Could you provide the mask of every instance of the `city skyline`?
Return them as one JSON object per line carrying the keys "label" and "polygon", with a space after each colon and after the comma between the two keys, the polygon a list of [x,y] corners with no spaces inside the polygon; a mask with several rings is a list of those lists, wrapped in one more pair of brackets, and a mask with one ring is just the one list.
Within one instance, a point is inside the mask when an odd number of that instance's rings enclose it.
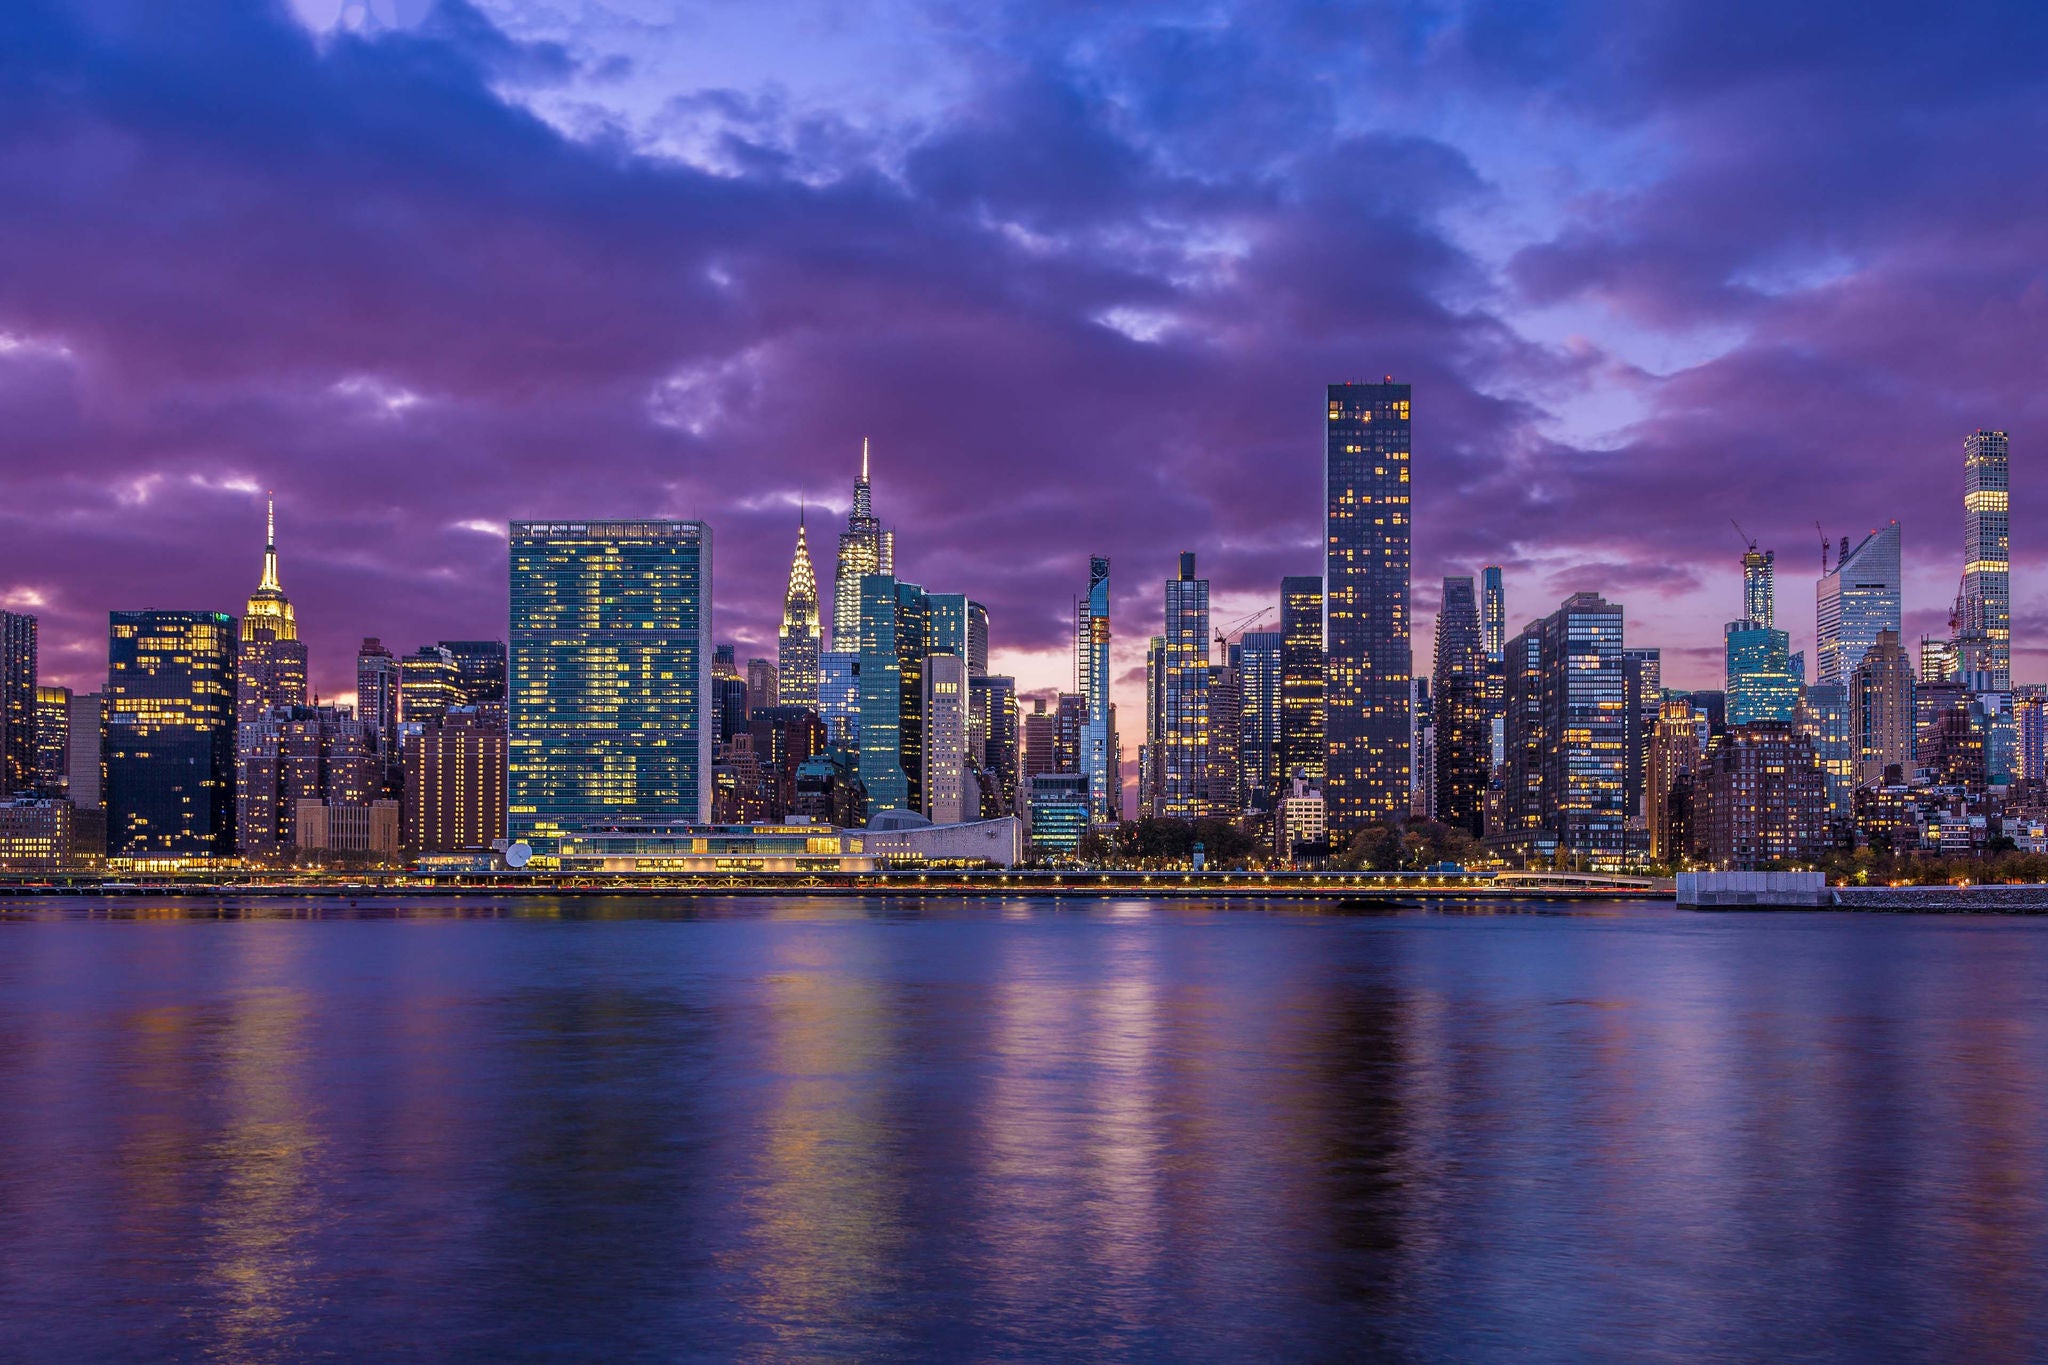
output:
{"label": "city skyline", "polygon": [[[230,611],[247,596],[247,532],[273,486],[316,694],[344,699],[363,634],[409,644],[492,632],[502,615],[504,526],[516,519],[625,512],[705,520],[723,533],[717,634],[770,658],[798,509],[843,519],[858,439],[871,434],[880,519],[905,533],[903,577],[966,591],[991,608],[994,659],[1027,695],[1065,685],[1073,587],[1093,553],[1114,561],[1112,672],[1129,757],[1159,588],[1183,548],[1200,552],[1218,620],[1245,615],[1320,563],[1314,387],[1389,371],[1417,386],[1412,641],[1432,638],[1437,582],[1504,564],[1511,634],[1580,589],[1618,598],[1676,686],[1715,685],[1734,516],[1778,555],[1780,624],[1809,652],[1819,544],[1904,522],[1904,637],[1942,634],[1956,591],[1957,441],[1980,426],[2014,433],[2024,529],[2029,441],[2044,401],[2013,363],[1984,360],[1986,318],[2006,326],[1999,355],[2037,351],[2005,237],[1904,230],[1872,207],[1899,196],[1896,129],[1880,118],[1839,155],[1887,154],[1883,196],[1852,176],[1831,235],[1775,230],[1772,179],[1695,242],[1685,231],[1718,182],[1705,150],[1652,174],[1575,146],[1600,107],[1530,121],[1571,185],[1610,187],[1602,213],[1511,176],[1501,147],[1417,123],[1408,86],[1389,85],[1385,138],[1343,136],[1339,109],[1226,134],[1165,109],[1145,44],[1195,32],[1168,12],[1109,31],[1072,16],[1030,46],[994,11],[980,56],[941,53],[921,90],[953,132],[850,100],[805,39],[775,71],[802,110],[717,102],[669,48],[633,54],[674,82],[668,130],[595,75],[617,32],[552,32],[505,4],[472,15],[351,37],[232,7],[189,18],[183,42],[114,6],[94,19],[23,5],[0,23],[68,94],[0,93],[62,151],[109,127],[192,173],[190,190],[111,171],[99,192],[146,204],[232,187],[251,216],[239,225],[302,308],[273,309],[221,263],[220,238],[167,239],[149,212],[119,217],[122,293],[102,293],[80,242],[104,239],[107,203],[83,189],[7,239],[23,268],[0,291],[0,408],[9,417],[0,606],[40,617],[43,677],[82,690],[104,674],[106,612],[143,606]],[[1486,20],[1456,19],[1409,75],[1505,125],[1503,99],[1541,100],[1556,74],[1515,41],[1489,51],[1498,96],[1471,78]],[[1378,34],[1338,57],[1289,28],[1225,17],[1200,37],[1206,72],[1243,55],[1249,108],[1279,96],[1273,61],[1373,63]],[[1099,238],[1166,207],[1230,243],[1208,288],[1099,245]],[[127,98],[130,70],[252,125],[322,89],[303,124],[325,140],[279,150]],[[1866,342],[1872,312],[1928,288],[1952,249],[1978,270],[1897,354]],[[2016,678],[2042,678],[2043,549],[2021,531],[2013,559]],[[1806,75],[1806,93],[1866,85],[1898,57],[1831,34]],[[599,245],[699,309],[702,326],[659,320],[596,269]],[[582,283],[464,274],[479,245],[518,243]],[[606,152],[553,101],[551,80],[597,100],[636,134]],[[417,211],[417,233],[377,246],[352,227],[348,207],[369,197]],[[1614,39],[1674,65],[1691,19],[1632,16]],[[1854,168],[1798,138],[1754,144],[1779,172]],[[518,196],[500,166],[543,167],[612,215],[581,214],[549,179]],[[1762,57],[1733,53],[1698,70],[1717,89],[1765,81]],[[1382,202],[1346,167],[1397,165],[1413,208]],[[1914,92],[1970,125],[1997,72],[1968,93]],[[1658,107],[1680,127],[1708,118],[1708,95],[1664,90]],[[387,116],[421,130],[420,148],[389,158],[374,131]],[[1609,113],[1649,89],[1645,70],[1606,74]],[[1025,151],[1051,140],[1057,165],[1093,176],[1033,180]],[[677,231],[613,242],[604,223],[640,213]],[[738,137],[763,155],[708,167],[712,136]],[[794,135],[814,115],[845,135],[806,152]],[[1487,282],[1500,303],[1461,312],[1461,280]],[[1385,247],[1378,277],[1344,266],[1352,247]],[[226,80],[205,49],[262,53]],[[1908,167],[1925,181],[1968,158],[1925,156]],[[40,152],[20,142],[6,175],[34,176]],[[1933,22],[1914,41],[1936,53],[1960,24]],[[771,70],[742,61],[729,79],[758,92]],[[851,229],[866,263],[823,255]],[[1218,158],[1209,181],[1185,169],[1195,152]],[[1755,404],[1802,418],[1754,426]],[[440,137],[451,102],[474,122]],[[1160,242],[1176,269],[1203,258]]]}

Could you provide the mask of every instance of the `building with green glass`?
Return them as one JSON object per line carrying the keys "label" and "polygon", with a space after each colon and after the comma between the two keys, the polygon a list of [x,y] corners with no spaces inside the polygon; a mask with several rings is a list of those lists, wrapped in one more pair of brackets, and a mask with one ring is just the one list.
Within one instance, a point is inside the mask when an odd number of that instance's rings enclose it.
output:
{"label": "building with green glass", "polygon": [[621,520],[577,522],[514,522],[510,529],[510,655],[509,834],[532,845],[535,866],[552,867],[564,836],[631,818],[707,824],[711,817],[712,717],[712,533],[699,521]]}

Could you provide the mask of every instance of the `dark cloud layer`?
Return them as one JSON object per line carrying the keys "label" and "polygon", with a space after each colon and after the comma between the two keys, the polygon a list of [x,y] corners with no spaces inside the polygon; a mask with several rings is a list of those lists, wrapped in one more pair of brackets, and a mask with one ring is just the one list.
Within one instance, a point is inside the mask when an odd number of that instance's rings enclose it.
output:
{"label": "dark cloud layer", "polygon": [[[1717,5],[1211,6],[974,6],[949,13],[970,92],[942,111],[883,128],[790,107],[777,91],[676,91],[659,126],[714,135],[706,159],[659,156],[622,120],[574,137],[530,111],[529,94],[616,74],[622,58],[517,40],[457,0],[409,32],[319,36],[257,0],[15,0],[0,15],[0,593],[45,617],[47,671],[86,686],[103,664],[105,610],[146,605],[236,608],[256,577],[262,489],[278,491],[287,573],[325,690],[344,690],[359,635],[400,643],[503,631],[505,519],[652,510],[707,517],[718,531],[720,633],[769,649],[799,499],[843,501],[862,435],[875,438],[877,495],[911,576],[988,601],[1001,648],[1056,651],[1090,551],[1116,558],[1120,638],[1143,647],[1174,552],[1193,547],[1222,594],[1273,594],[1281,574],[1316,570],[1319,385],[1391,373],[1417,384],[1417,600],[1427,608],[1438,576],[1505,562],[1518,621],[1579,587],[1603,588],[1694,673],[1734,603],[1731,516],[1780,549],[1787,618],[1798,621],[1816,518],[1836,537],[1896,515],[1906,522],[1915,625],[1936,621],[1958,570],[1960,437],[1978,424],[2014,431],[2021,619],[2048,614],[2028,582],[2045,558],[2028,533],[2048,322],[2048,94],[2039,83],[2048,23],[2024,6]],[[1574,413],[1589,403],[1627,412],[1599,440]],[[1674,368],[1641,360],[1667,342],[1686,354]]]}

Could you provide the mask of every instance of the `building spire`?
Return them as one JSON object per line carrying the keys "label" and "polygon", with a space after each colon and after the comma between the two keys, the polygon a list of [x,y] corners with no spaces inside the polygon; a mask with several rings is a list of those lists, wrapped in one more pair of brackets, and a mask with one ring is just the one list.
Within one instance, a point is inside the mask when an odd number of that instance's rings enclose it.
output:
{"label": "building spire", "polygon": [[869,482],[869,439],[863,436],[863,446],[861,481],[864,485]]}
{"label": "building spire", "polygon": [[281,591],[275,533],[274,494],[267,494],[267,510],[266,547],[263,572],[259,591]]}

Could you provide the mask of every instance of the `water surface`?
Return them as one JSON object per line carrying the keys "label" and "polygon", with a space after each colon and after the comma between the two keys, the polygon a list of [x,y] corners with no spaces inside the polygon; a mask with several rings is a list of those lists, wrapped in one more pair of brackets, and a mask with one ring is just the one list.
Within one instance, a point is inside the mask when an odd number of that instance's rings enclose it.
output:
{"label": "water surface", "polygon": [[398,906],[333,902],[0,904],[0,1360],[399,1360],[1354,1358],[1437,1360],[2026,1359],[2048,1331],[2048,920],[1948,916],[1686,915],[1665,906],[1550,906],[1349,916],[1275,907],[1032,900],[491,901]]}

